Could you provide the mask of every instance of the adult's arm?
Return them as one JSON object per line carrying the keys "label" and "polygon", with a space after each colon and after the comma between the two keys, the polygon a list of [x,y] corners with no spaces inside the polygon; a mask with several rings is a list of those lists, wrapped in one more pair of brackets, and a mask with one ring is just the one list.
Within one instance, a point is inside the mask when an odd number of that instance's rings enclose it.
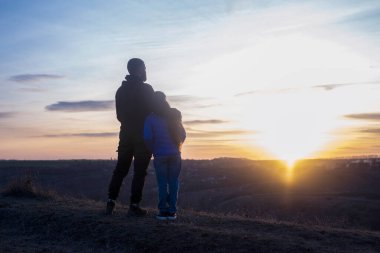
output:
{"label": "adult's arm", "polygon": [[154,90],[151,85],[147,84],[146,83],[146,88],[145,92],[146,96],[146,104],[149,112],[152,112],[154,107],[154,102],[153,104],[154,98]]}
{"label": "adult's arm", "polygon": [[154,140],[153,124],[152,119],[149,115],[145,120],[144,125],[144,129],[143,136],[145,144],[150,151],[152,151],[153,150]]}

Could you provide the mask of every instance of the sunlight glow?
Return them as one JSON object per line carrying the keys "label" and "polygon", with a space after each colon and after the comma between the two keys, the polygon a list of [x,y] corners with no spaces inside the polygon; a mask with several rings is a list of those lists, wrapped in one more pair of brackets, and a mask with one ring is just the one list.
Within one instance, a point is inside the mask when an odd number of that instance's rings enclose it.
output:
{"label": "sunlight glow", "polygon": [[292,169],[297,161],[297,159],[292,158],[288,158],[286,161],[287,166],[289,170]]}
{"label": "sunlight glow", "polygon": [[[230,94],[244,94],[243,90],[247,91],[248,95],[235,96],[236,101],[231,101],[231,106],[222,112],[226,115],[234,115],[242,128],[256,131],[253,142],[264,148],[273,158],[285,160],[291,165],[298,159],[311,157],[335,140],[331,133],[342,127],[341,116],[346,113],[347,105],[352,104],[352,94],[346,97],[339,97],[335,92],[328,92],[321,88],[311,88],[314,85],[334,82],[357,81],[368,74],[368,63],[367,59],[349,50],[343,46],[328,40],[296,34],[282,36],[268,36],[250,47],[237,52],[230,53],[198,66],[195,70],[191,84],[209,84],[205,86],[189,85],[190,92],[196,94],[207,92],[227,102]],[[244,105],[234,111],[234,103]],[[337,104],[337,99],[345,101]]]}
{"label": "sunlight glow", "polygon": [[278,101],[273,105],[267,104],[264,114],[258,115],[250,124],[258,130],[256,141],[262,146],[276,157],[280,159],[288,161],[289,165],[294,163],[298,159],[309,157],[333,140],[329,133],[339,127],[339,122],[336,113],[333,109],[328,110],[324,110],[318,101],[319,96],[309,94],[306,92],[301,92],[297,94],[284,94],[280,96],[273,96]]}
{"label": "sunlight glow", "polygon": [[292,167],[288,167],[287,172],[286,170],[285,181],[288,185],[292,183],[294,178],[293,176],[294,172],[294,168]]}
{"label": "sunlight glow", "polygon": [[362,81],[363,76],[375,76],[374,70],[368,69],[369,61],[365,58],[337,43],[315,37],[298,34],[275,36],[268,35],[250,46],[237,51],[226,52],[211,61],[200,64],[194,68],[192,76],[187,80],[187,92],[193,94],[212,94],[220,98],[224,98],[244,91],[280,89],[285,89],[291,87],[308,87],[313,84],[319,84],[335,82],[349,82]]}

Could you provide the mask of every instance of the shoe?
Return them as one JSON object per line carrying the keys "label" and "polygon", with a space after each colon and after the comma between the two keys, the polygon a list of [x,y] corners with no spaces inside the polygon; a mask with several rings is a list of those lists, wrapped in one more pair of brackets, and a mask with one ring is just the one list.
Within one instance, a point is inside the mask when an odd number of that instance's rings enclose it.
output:
{"label": "shoe", "polygon": [[156,215],[156,219],[161,220],[167,220],[168,216],[169,213],[167,212],[161,212],[161,211]]}
{"label": "shoe", "polygon": [[129,208],[128,215],[131,216],[145,216],[147,213],[147,211],[141,208],[140,208],[138,204],[131,204]]}
{"label": "shoe", "polygon": [[176,213],[168,213],[167,218],[167,220],[176,220],[177,216]]}
{"label": "shoe", "polygon": [[115,207],[115,201],[111,199],[110,198],[107,202],[106,209],[106,215],[112,215]]}

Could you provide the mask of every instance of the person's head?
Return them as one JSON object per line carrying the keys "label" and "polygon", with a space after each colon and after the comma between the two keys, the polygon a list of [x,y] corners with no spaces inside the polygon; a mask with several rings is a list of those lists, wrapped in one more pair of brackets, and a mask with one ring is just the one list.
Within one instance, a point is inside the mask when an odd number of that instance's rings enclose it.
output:
{"label": "person's head", "polygon": [[138,58],[133,58],[129,60],[127,66],[128,71],[131,76],[135,76],[139,77],[144,81],[148,80],[147,79],[145,63],[140,59]]}
{"label": "person's head", "polygon": [[155,91],[154,95],[154,99],[153,104],[154,105],[153,112],[157,114],[162,116],[167,114],[169,112],[170,106],[168,102],[166,100],[166,96],[163,92],[159,91]]}
{"label": "person's head", "polygon": [[161,102],[166,101],[166,96],[164,92],[160,91],[155,91],[154,94],[155,100],[159,103],[163,103]]}
{"label": "person's head", "polygon": [[175,121],[180,122],[182,121],[182,115],[180,111],[178,109],[174,108],[170,108],[170,113],[171,119]]}
{"label": "person's head", "polygon": [[163,118],[167,121],[168,127],[169,132],[172,139],[179,149],[181,149],[182,142],[181,140],[181,136],[180,129],[181,131],[182,121],[181,123],[182,117],[181,113],[178,109],[174,108],[171,108],[169,103],[168,103],[166,99],[166,95],[162,92],[157,90],[154,94],[153,113]]}

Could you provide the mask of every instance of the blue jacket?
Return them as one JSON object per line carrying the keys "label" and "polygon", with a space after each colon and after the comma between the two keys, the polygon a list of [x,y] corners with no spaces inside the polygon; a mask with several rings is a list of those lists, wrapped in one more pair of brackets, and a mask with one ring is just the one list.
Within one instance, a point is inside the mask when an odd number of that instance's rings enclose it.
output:
{"label": "blue jacket", "polygon": [[[180,150],[178,146],[174,143],[168,129],[168,125],[165,119],[156,115],[152,113],[145,119],[144,128],[144,140],[147,146],[152,152],[155,157],[176,155],[180,155]],[[181,137],[182,143],[186,137],[186,133],[183,127],[181,129]]]}

